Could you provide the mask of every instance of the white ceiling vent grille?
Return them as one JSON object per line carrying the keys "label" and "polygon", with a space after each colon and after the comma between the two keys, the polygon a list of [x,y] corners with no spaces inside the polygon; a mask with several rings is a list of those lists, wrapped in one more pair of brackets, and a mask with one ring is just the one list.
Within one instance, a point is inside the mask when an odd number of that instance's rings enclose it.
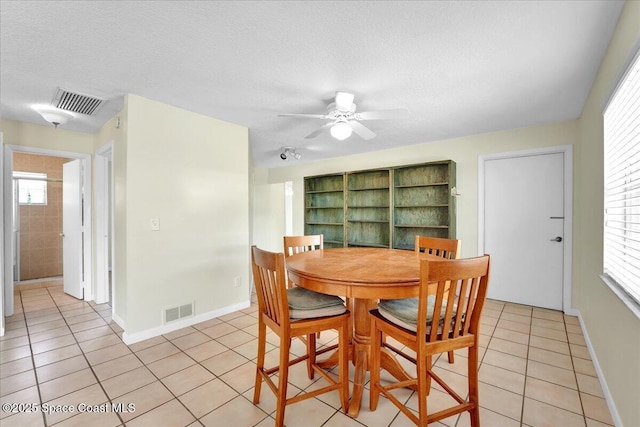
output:
{"label": "white ceiling vent grille", "polygon": [[58,88],[52,102],[53,106],[60,109],[77,113],[85,114],[90,116],[95,114],[102,106],[107,101],[104,99],[73,92]]}

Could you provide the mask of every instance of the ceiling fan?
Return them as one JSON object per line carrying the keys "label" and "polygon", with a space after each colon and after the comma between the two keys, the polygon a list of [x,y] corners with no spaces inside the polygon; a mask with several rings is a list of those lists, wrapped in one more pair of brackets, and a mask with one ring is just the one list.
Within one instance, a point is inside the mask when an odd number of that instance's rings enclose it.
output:
{"label": "ceiling fan", "polygon": [[305,137],[306,139],[314,138],[328,129],[332,137],[339,140],[343,140],[351,136],[352,132],[354,132],[366,141],[373,138],[377,135],[372,131],[359,122],[361,121],[398,118],[407,115],[407,109],[398,109],[363,112],[356,112],[356,106],[353,102],[355,95],[347,92],[337,91],[335,97],[335,101],[328,105],[326,114],[279,114],[280,117],[296,117],[331,120]]}

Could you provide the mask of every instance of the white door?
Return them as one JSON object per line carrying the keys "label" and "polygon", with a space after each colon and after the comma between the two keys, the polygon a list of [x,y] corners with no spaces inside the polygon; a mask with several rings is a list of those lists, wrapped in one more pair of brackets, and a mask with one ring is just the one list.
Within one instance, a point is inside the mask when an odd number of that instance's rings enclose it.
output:
{"label": "white door", "polygon": [[81,160],[76,160],[63,164],[63,262],[64,292],[83,300],[83,232],[82,179]]}
{"label": "white door", "polygon": [[516,157],[489,159],[484,162],[484,252],[491,255],[491,276],[487,297],[500,300],[559,310],[563,310],[564,182],[564,153],[551,153]]}

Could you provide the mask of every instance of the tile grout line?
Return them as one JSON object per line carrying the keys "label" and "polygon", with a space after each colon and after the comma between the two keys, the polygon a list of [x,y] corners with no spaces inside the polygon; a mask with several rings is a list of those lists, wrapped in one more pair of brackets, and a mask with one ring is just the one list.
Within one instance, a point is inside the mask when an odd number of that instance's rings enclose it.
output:
{"label": "tile grout line", "polygon": [[[51,296],[52,299],[65,323],[69,329],[74,340],[93,375],[97,383],[107,399],[109,404],[113,405],[113,403],[103,386],[86,355],[86,354],[72,329],[63,313],[55,299]],[[93,310],[93,312],[97,313],[96,309],[91,304],[87,303],[83,300],[80,300]],[[122,424],[125,425],[124,421],[118,412],[114,412]],[[57,397],[59,398],[83,389],[79,389],[67,394]],[[81,414],[77,414],[68,418],[70,419]],[[45,421],[45,427],[49,425]],[[47,287],[47,292],[51,293]],[[96,328],[90,328],[86,330],[95,329]]]}
{"label": "tile grout line", "polygon": [[569,356],[571,361],[571,365],[573,369],[574,376],[576,383],[576,389],[580,403],[583,418],[585,425],[588,425],[587,420],[584,404],[582,397],[582,394],[580,390],[580,386],[575,368],[575,364],[574,362],[572,349],[567,330],[566,329],[566,320],[563,315],[563,324],[565,328],[565,334],[567,337],[567,342],[569,350]]}
{"label": "tile grout line", "polygon": [[522,393],[522,404],[520,418],[520,426],[524,427],[524,413],[527,395],[526,397],[526,391],[528,380],[529,356],[531,345],[531,340],[533,324],[533,308],[531,311],[531,316],[529,326],[529,331],[527,345],[527,354],[525,360],[525,364],[524,381]]}
{"label": "tile grout line", "polygon": [[41,413],[43,420],[44,426],[47,427],[47,422],[45,414],[42,410],[42,406],[43,402],[42,396],[40,388],[40,383],[38,380],[38,376],[36,367],[31,339],[31,335],[29,331],[29,326],[27,322],[27,319],[23,300],[22,295],[22,291],[20,291],[20,302],[22,309],[29,345],[30,354],[31,362],[33,367],[33,371],[37,389],[39,402],[39,409]]}

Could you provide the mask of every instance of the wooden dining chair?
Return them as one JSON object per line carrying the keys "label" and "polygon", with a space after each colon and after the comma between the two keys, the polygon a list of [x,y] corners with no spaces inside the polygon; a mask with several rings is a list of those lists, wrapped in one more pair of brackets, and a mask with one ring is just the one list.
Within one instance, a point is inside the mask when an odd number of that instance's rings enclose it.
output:
{"label": "wooden dining chair", "polygon": [[[414,249],[418,253],[425,253],[435,255],[447,259],[460,259],[461,241],[456,239],[451,239],[431,237],[416,235]],[[455,363],[454,352],[452,351],[448,353],[448,362],[451,364]]]}
{"label": "wooden dining chair", "polygon": [[[323,233],[318,235],[284,236],[284,252],[285,258],[295,254],[307,251],[323,249]],[[291,287],[296,286],[290,281],[288,281],[288,286]]]}
{"label": "wooden dining chair", "polygon": [[[339,297],[316,293],[300,287],[287,289],[285,274],[284,254],[264,251],[253,245],[252,250],[252,269],[258,301],[258,352],[253,403],[259,403],[262,383],[264,381],[277,397],[276,426],[283,426],[285,410],[285,406],[335,390],[339,393],[342,409],[346,414],[349,399],[348,384],[348,319],[350,314]],[[303,361],[307,362],[308,377],[313,380],[315,371],[327,381],[329,385],[313,391],[287,398],[289,367]],[[264,367],[265,359],[267,326],[280,337],[280,357],[278,366],[268,368]],[[337,381],[317,365],[315,356],[338,348],[339,377]],[[338,344],[316,351],[315,333],[327,329],[334,329],[338,331]],[[290,360],[290,350],[292,337],[306,336],[307,346],[307,355]],[[271,377],[278,374],[278,385],[273,381]]]}
{"label": "wooden dining chair", "polygon": [[[284,236],[284,248],[285,258],[295,254],[307,251],[324,249],[323,244],[324,241],[322,233],[318,235]],[[345,303],[350,311],[353,312],[353,302],[351,298],[345,298]],[[289,280],[287,281],[289,288],[296,285]],[[317,332],[316,337],[319,338],[321,334]],[[350,326],[352,323],[351,317],[349,320]],[[352,331],[352,328],[348,330]]]}
{"label": "wooden dining chair", "polygon": [[[472,427],[479,427],[478,364],[479,333],[480,319],[485,300],[489,278],[490,257],[486,255],[478,258],[435,261],[421,259],[419,297],[397,300],[381,300],[377,309],[370,312],[371,324],[371,343],[370,410],[376,410],[380,394],[384,395],[417,425],[422,426],[466,411],[470,412]],[[392,337],[416,354],[398,353],[402,356],[416,364],[417,378],[383,386],[380,381],[380,355],[382,347],[389,347],[382,340],[382,334]],[[432,357],[437,354],[464,348],[468,349],[468,401],[459,395],[432,370]],[[432,377],[459,404],[428,415],[427,402]],[[395,388],[416,386],[418,395],[418,417],[390,392]]]}

